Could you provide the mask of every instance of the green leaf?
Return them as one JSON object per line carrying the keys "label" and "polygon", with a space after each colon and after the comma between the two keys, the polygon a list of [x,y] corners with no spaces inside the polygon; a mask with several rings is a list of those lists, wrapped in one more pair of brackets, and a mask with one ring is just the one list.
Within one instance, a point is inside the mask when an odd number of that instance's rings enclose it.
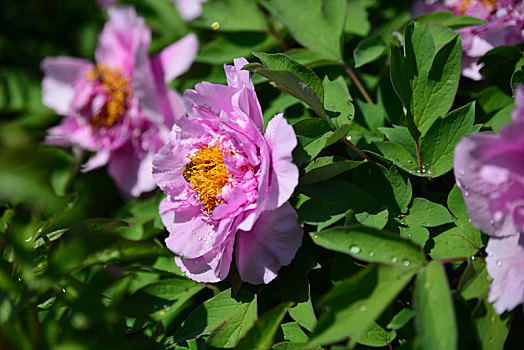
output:
{"label": "green leaf", "polygon": [[255,323],[257,319],[257,297],[255,296],[244,311],[236,313],[224,323],[217,328],[213,330],[207,340],[208,344],[214,347],[223,348],[234,348],[240,339],[245,336]]}
{"label": "green leaf", "polygon": [[447,205],[450,211],[456,219],[458,221],[462,222],[469,221],[469,217],[465,203],[460,190],[455,184],[449,194],[447,200]]}
{"label": "green leaf", "polygon": [[440,12],[434,12],[427,14],[422,15],[414,19],[421,24],[430,23],[434,22],[439,23],[452,29],[458,29],[471,26],[480,25],[488,22],[479,18],[462,15],[456,16],[451,12],[445,11]]}
{"label": "green leaf", "polygon": [[491,125],[494,132],[499,133],[502,128],[507,125],[511,123],[512,119],[511,115],[513,110],[515,107],[514,103],[511,103],[498,111],[493,117],[491,120]]}
{"label": "green leaf", "polygon": [[393,341],[396,337],[396,332],[395,330],[388,332],[383,328],[379,326],[376,322],[373,322],[370,328],[366,331],[364,335],[358,339],[358,343],[364,345],[372,347],[383,347],[388,346],[389,342]]}
{"label": "green leaf", "polygon": [[284,340],[292,342],[303,343],[307,342],[309,338],[308,337],[300,327],[298,323],[294,322],[288,322],[290,323],[285,323],[281,324],[282,332],[283,332]]}
{"label": "green leaf", "polygon": [[246,65],[243,69],[262,75],[275,83],[278,88],[294,96],[308,105],[319,116],[324,118],[326,113],[323,107],[324,96],[324,92],[321,80],[312,70],[300,64],[284,54],[267,54],[259,52],[252,53],[261,60],[263,64],[253,63]]}
{"label": "green leaf", "polygon": [[295,305],[289,309],[289,315],[303,327],[309,331],[312,331],[315,326],[316,326],[317,320],[313,307],[312,300],[311,302],[311,297],[308,290],[308,300],[304,302],[300,302]]}
{"label": "green leaf", "polygon": [[481,74],[497,84],[506,94],[511,94],[511,85],[507,83],[512,80],[510,79],[514,73],[516,64],[521,60],[523,56],[521,51],[514,46],[505,45],[507,46],[498,46],[492,49],[485,54],[478,60],[478,64],[484,64],[480,70]]}
{"label": "green leaf", "polygon": [[345,160],[335,161],[335,157],[329,156],[316,159],[307,165],[306,172],[300,179],[300,185],[308,185],[324,181],[334,177],[345,172],[353,169],[367,162],[364,161],[359,161]]}
{"label": "green leaf", "polygon": [[397,167],[393,166],[388,170],[386,167],[381,166],[376,163],[367,163],[357,169],[353,172],[353,182],[355,185],[371,194],[378,203],[382,203],[386,206],[390,213],[395,214],[406,213],[408,204],[411,202],[412,190],[409,178],[399,171]]}
{"label": "green leaf", "polygon": [[423,29],[415,21],[406,26],[405,37],[405,54],[397,47],[392,47],[391,77],[394,88],[408,111],[420,133],[424,134],[438,117],[445,115],[452,105],[457,89],[460,76],[462,51],[459,37],[457,36],[446,44],[435,53],[435,45],[428,25]]}
{"label": "green leaf", "polygon": [[412,157],[416,157],[416,143],[409,131],[407,127],[395,125],[394,124],[392,128],[388,127],[382,127],[378,128],[387,138],[390,141],[396,143],[400,145],[407,150],[408,150]]}
{"label": "green leaf", "polygon": [[439,50],[442,46],[455,38],[456,34],[452,29],[439,23],[429,23],[429,25],[435,45],[435,49]]}
{"label": "green leaf", "polygon": [[419,226],[415,226],[405,227],[399,226],[400,236],[404,238],[409,239],[421,247],[424,247],[429,238],[429,233],[428,229]]}
{"label": "green leaf", "polygon": [[347,7],[347,14],[344,29],[344,33],[356,35],[363,37],[367,36],[371,28],[371,24],[368,18],[368,14],[367,7],[364,1],[349,1]]}
{"label": "green leaf", "polygon": [[377,203],[370,194],[355,186],[345,181],[335,179],[324,182],[303,187],[301,192],[310,198],[299,207],[299,218],[310,224],[319,225],[319,229],[329,226],[342,218],[350,212],[364,215],[358,218],[364,220],[370,215],[383,215],[384,207]]}
{"label": "green leaf", "polygon": [[299,164],[310,161],[316,157],[324,148],[329,146],[346,136],[351,126],[348,124],[343,125],[333,131],[325,121],[314,118],[309,118],[298,122],[293,125],[297,138],[298,145],[294,151],[294,159]]}
{"label": "green leaf", "polygon": [[486,300],[482,300],[479,306],[473,314],[473,321],[480,347],[484,350],[494,350],[503,349],[510,329],[510,323],[511,317],[508,315],[498,315],[495,310],[492,304]]}
{"label": "green leaf", "polygon": [[322,82],[325,96],[324,99],[324,108],[334,128],[342,127],[340,126],[351,123],[354,117],[355,111],[352,102],[352,98],[350,94],[346,83],[342,76],[337,77],[334,81],[329,80],[328,76],[326,76]]}
{"label": "green leaf", "polygon": [[463,275],[458,288],[457,288],[464,300],[479,299],[487,299],[489,290],[490,279],[486,268],[486,264],[483,259],[473,257],[468,260],[468,265]]}
{"label": "green leaf", "polygon": [[415,312],[412,309],[408,308],[404,308],[396,314],[391,320],[386,327],[386,328],[396,330],[398,330],[402,328],[415,316]]}
{"label": "green leaf", "polygon": [[416,270],[409,269],[377,264],[369,266],[355,277],[337,284],[333,289],[321,302],[321,306],[328,309],[321,318],[311,337],[311,343],[316,344],[328,344],[340,341],[349,337],[353,340],[359,340],[396,296],[409,282]]}
{"label": "green leaf", "polygon": [[480,125],[476,126],[473,125],[475,117],[475,104],[473,102],[451,112],[444,118],[438,118],[430,127],[420,142],[420,148],[421,162],[424,170],[429,176],[436,177],[443,175],[453,168],[453,152],[456,145],[464,135],[471,133],[476,132],[480,129]]}
{"label": "green leaf", "polygon": [[416,157],[411,154],[408,150],[399,144],[392,142],[382,141],[378,141],[373,143],[372,147],[368,151],[390,162],[396,166],[414,175],[421,176],[427,176],[427,174],[419,171],[418,164]]}
{"label": "green leaf", "polygon": [[434,259],[465,258],[476,254],[483,245],[480,231],[478,230],[468,223],[469,224],[462,224],[445,231],[434,237],[434,247],[431,249],[430,254]]}
{"label": "green leaf", "polygon": [[318,52],[329,54],[334,61],[342,58],[341,37],[344,28],[346,15],[347,0],[333,0],[329,1],[315,0],[304,0],[300,2],[300,7],[298,11],[296,1],[292,0],[262,0],[261,4],[286,26],[295,40],[305,47]]}
{"label": "green leaf", "polygon": [[457,348],[457,327],[452,299],[443,265],[438,261],[432,260],[424,270],[419,273],[415,284],[414,301],[416,316],[416,323],[421,345],[426,349],[433,349],[452,350]]}
{"label": "green leaf", "polygon": [[266,49],[275,43],[275,40],[270,36],[264,33],[252,32],[244,32],[240,33],[214,33],[213,38],[201,43],[198,55],[195,60],[197,62],[219,65],[233,61],[236,57],[244,57],[248,58],[252,56],[251,52]]}
{"label": "green leaf", "polygon": [[514,96],[515,94],[517,89],[520,84],[521,86],[524,82],[524,71],[523,69],[524,65],[522,65],[522,64],[524,60],[522,57],[517,64],[516,68],[512,76],[511,75],[511,79],[510,83],[513,94]]}
{"label": "green leaf", "polygon": [[[241,331],[245,331],[239,321],[238,314],[245,315],[249,312],[248,316],[248,320],[252,320],[252,303],[256,303],[255,299],[251,296],[242,294],[241,299],[234,299],[231,295],[231,289],[229,289],[206,301],[195,309],[186,319],[173,336],[175,341],[178,342],[204,335],[209,334],[216,328],[220,326],[225,327],[217,334],[217,342],[228,342],[226,331],[230,330],[238,335]],[[231,320],[233,324],[230,326],[223,325]]]}
{"label": "green leaf", "polygon": [[245,337],[241,339],[236,348],[240,350],[263,349],[270,349],[281,322],[292,303],[284,303],[267,313],[261,316],[256,322],[252,329],[247,333]]}
{"label": "green leaf", "polygon": [[405,216],[403,220],[405,225],[412,226],[436,227],[453,221],[452,217],[445,207],[439,204],[431,202],[424,198],[415,198],[409,211],[409,214]]}
{"label": "green leaf", "polygon": [[219,26],[219,31],[264,31],[268,28],[263,14],[258,8],[256,2],[249,0],[222,0],[218,1],[210,1],[202,4],[202,14],[199,19],[195,20],[194,24],[211,30],[213,23],[218,22]]}
{"label": "green leaf", "polygon": [[373,37],[362,40],[354,50],[353,55],[355,62],[355,67],[357,68],[372,62],[376,60],[386,52],[387,45],[381,37]]}
{"label": "green leaf", "polygon": [[357,259],[368,262],[376,262],[396,266],[400,268],[422,267],[426,261],[425,255],[420,248],[409,240],[400,237],[371,227],[361,226],[355,226],[346,228],[336,228],[316,233],[314,232],[310,233],[313,242],[327,249],[347,254]]}
{"label": "green leaf", "polygon": [[186,278],[178,277],[173,278],[165,279],[147,285],[140,289],[143,293],[160,298],[167,300],[174,300],[178,299],[178,295],[182,294],[188,291],[189,289],[198,285],[197,282],[191,280]]}

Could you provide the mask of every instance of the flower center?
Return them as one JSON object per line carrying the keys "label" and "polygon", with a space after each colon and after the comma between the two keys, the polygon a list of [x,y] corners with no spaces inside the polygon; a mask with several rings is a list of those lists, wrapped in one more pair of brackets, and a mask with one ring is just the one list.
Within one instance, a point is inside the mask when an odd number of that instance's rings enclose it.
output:
{"label": "flower center", "polygon": [[498,0],[462,0],[459,7],[461,13],[464,14],[471,3],[471,2],[475,3],[479,2],[487,9],[492,13],[494,13],[498,4]]}
{"label": "flower center", "polygon": [[129,78],[121,72],[121,70],[117,68],[111,68],[103,64],[98,64],[96,68],[88,72],[87,79],[98,82],[105,93],[107,100],[99,111],[91,118],[89,122],[93,127],[97,128],[105,127],[109,128],[122,119],[126,109],[126,102],[132,91]]}
{"label": "flower center", "polygon": [[224,185],[228,182],[229,174],[223,161],[224,154],[217,144],[214,146],[204,147],[200,148],[194,156],[188,157],[190,162],[186,164],[183,174],[185,180],[189,182],[198,199],[207,211],[212,211],[222,200],[218,198]]}

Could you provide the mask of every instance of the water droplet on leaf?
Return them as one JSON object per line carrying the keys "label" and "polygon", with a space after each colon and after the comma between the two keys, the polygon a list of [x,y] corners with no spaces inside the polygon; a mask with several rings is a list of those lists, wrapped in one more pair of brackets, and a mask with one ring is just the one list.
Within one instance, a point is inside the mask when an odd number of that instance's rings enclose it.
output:
{"label": "water droplet on leaf", "polygon": [[359,254],[361,252],[361,248],[359,246],[355,245],[351,245],[349,249],[350,253],[355,254]]}

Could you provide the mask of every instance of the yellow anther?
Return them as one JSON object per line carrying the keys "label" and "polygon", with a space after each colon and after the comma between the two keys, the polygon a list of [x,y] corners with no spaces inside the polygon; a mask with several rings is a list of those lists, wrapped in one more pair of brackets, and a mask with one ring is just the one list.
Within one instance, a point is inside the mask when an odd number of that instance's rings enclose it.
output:
{"label": "yellow anther", "polygon": [[198,199],[202,204],[205,210],[212,211],[222,201],[217,198],[220,194],[224,185],[228,182],[229,174],[223,161],[224,154],[218,145],[200,148],[195,155],[189,158],[190,162],[185,167],[183,174],[184,178],[189,182]]}
{"label": "yellow anther", "polygon": [[123,116],[126,110],[127,98],[131,95],[132,91],[130,84],[129,78],[121,72],[121,70],[117,68],[111,68],[103,64],[95,66],[97,67],[87,73],[87,79],[100,82],[102,88],[107,95],[107,101],[102,107],[98,113],[91,118],[90,123],[93,127],[98,128],[105,127],[109,128],[122,119]]}

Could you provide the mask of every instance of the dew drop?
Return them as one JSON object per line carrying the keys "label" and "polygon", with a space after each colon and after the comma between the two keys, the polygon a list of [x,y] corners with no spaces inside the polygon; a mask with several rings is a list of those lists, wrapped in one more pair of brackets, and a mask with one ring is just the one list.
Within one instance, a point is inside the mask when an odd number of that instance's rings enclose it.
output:
{"label": "dew drop", "polygon": [[464,194],[465,197],[468,197],[469,196],[469,192],[467,191],[465,191]]}
{"label": "dew drop", "polygon": [[497,260],[496,263],[497,266],[500,267],[502,266],[502,261],[501,260]]}
{"label": "dew drop", "polygon": [[360,312],[364,312],[367,308],[368,307],[364,304],[360,304],[358,307],[358,309]]}
{"label": "dew drop", "polygon": [[470,258],[471,260],[475,260],[475,256],[471,256]]}
{"label": "dew drop", "polygon": [[404,259],[403,261],[403,265],[406,267],[410,266],[411,265],[411,261],[407,259]]}
{"label": "dew drop", "polygon": [[361,248],[359,246],[355,245],[351,245],[349,249],[350,253],[355,254],[359,254],[361,252]]}
{"label": "dew drop", "polygon": [[32,240],[32,237],[28,237],[30,238],[27,238],[24,242],[28,243],[29,242]]}
{"label": "dew drop", "polygon": [[370,257],[376,256],[374,255],[376,254],[372,251],[369,251],[369,253],[368,253]]}
{"label": "dew drop", "polygon": [[214,30],[218,30],[220,26],[219,22],[217,21],[216,21],[211,24],[211,28]]}
{"label": "dew drop", "polygon": [[192,230],[192,234],[195,235],[196,235],[196,231],[194,230]]}
{"label": "dew drop", "polygon": [[391,259],[391,260],[393,263],[397,263],[398,262],[398,258],[396,256],[392,256]]}
{"label": "dew drop", "polygon": [[63,287],[62,289],[62,293],[66,293],[66,291]]}
{"label": "dew drop", "polygon": [[315,235],[314,238],[318,238],[318,235]]}
{"label": "dew drop", "polygon": [[464,170],[460,170],[459,173],[459,175],[463,176],[464,174],[465,176],[465,171]]}
{"label": "dew drop", "polygon": [[199,240],[197,241],[201,241],[202,239],[202,237],[200,235],[197,239]]}
{"label": "dew drop", "polygon": [[492,219],[490,219],[489,222],[492,226],[494,224],[494,220]]}

